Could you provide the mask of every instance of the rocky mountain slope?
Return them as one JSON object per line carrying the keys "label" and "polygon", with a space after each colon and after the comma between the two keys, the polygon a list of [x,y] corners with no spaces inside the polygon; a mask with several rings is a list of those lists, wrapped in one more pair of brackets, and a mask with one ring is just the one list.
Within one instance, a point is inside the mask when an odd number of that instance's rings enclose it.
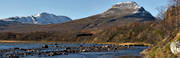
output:
{"label": "rocky mountain slope", "polygon": [[1,20],[1,24],[3,24],[3,20],[5,25],[7,22],[15,22],[18,23],[16,22],[27,24],[39,24],[43,25],[48,24],[55,24],[64,23],[70,21],[71,21],[71,19],[65,16],[57,16],[53,14],[43,13],[41,13],[33,16],[19,17],[13,17],[2,19]]}
{"label": "rocky mountain slope", "polygon": [[132,18],[128,20],[131,21],[153,21],[154,19],[154,17],[147,11],[141,6],[140,6],[135,2],[129,1],[131,2],[122,2],[118,3],[111,8],[107,11],[101,14],[102,17],[108,17],[106,16],[111,17],[115,17],[113,18],[121,17],[125,18],[127,21],[127,18]]}

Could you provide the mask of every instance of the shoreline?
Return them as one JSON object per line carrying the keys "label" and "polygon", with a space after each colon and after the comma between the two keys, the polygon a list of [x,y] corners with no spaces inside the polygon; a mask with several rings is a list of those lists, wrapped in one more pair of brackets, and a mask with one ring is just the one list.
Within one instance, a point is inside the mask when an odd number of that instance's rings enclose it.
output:
{"label": "shoreline", "polygon": [[[82,43],[80,42],[70,42],[56,41],[27,41],[13,40],[0,40],[0,43]],[[134,46],[154,46],[151,44],[139,42],[137,43],[124,43],[110,42],[88,42],[84,43],[83,41],[83,44],[110,44],[121,45]]]}

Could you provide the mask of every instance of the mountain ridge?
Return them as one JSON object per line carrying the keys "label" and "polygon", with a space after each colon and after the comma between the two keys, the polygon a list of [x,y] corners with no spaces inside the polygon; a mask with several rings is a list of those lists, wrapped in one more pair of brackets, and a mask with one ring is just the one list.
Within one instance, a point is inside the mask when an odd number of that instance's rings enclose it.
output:
{"label": "mountain ridge", "polygon": [[53,24],[64,23],[70,21],[71,21],[73,20],[66,16],[57,16],[53,14],[49,14],[49,13],[44,12],[36,15],[28,16],[17,17],[19,16],[7,18],[3,19],[1,19],[1,21],[12,22],[12,21],[17,22],[23,23],[26,24],[42,24],[40,25]]}

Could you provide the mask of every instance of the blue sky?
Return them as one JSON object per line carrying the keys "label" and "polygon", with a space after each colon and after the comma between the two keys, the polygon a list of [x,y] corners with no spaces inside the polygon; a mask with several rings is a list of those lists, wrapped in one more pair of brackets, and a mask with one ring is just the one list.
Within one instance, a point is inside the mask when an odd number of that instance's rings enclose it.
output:
{"label": "blue sky", "polygon": [[77,19],[86,17],[101,13],[107,10],[113,6],[111,5],[113,5],[119,2],[128,1],[134,1],[136,2],[150,12],[155,16],[156,16],[158,12],[157,12],[156,8],[162,6],[166,6],[167,2],[167,0],[0,0],[0,18],[6,18],[16,16],[27,16],[32,15],[43,12],[52,13],[58,15],[62,15],[67,16],[73,19]]}

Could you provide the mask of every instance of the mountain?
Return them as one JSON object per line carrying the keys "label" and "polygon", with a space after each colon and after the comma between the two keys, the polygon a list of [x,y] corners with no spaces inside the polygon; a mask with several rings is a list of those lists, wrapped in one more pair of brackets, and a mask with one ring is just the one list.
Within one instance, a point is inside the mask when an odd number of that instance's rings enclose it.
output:
{"label": "mountain", "polygon": [[[66,29],[72,28],[72,30],[79,29],[77,30],[86,29],[100,28],[104,28],[112,26],[118,26],[125,25],[129,23],[138,22],[149,22],[157,20],[147,11],[142,7],[140,6],[135,2],[129,1],[131,2],[121,2],[116,4],[112,6],[113,7],[104,12],[99,14],[84,18],[76,20],[66,23],[59,25],[57,26],[63,26],[63,28],[68,28]],[[75,26],[77,27],[74,27]],[[74,28],[76,29],[73,29]]]}
{"label": "mountain", "polygon": [[[136,2],[130,1],[128,2],[122,2],[118,3],[113,6],[111,7],[113,8],[111,8],[107,11],[101,14],[102,17],[111,17],[118,18],[116,17],[130,18],[134,18],[129,20],[136,21],[154,21],[155,18],[150,14],[152,13],[150,13],[143,8],[143,7],[138,5]],[[137,18],[139,19],[136,19]]]}
{"label": "mountain", "polygon": [[[2,19],[1,20],[2,23],[11,22],[17,22],[27,24],[38,24],[42,25],[49,24],[53,24],[64,23],[70,21],[71,21],[71,19],[65,16],[57,16],[53,14],[43,13],[41,13],[33,16],[19,17],[13,17]],[[2,22],[3,21],[5,22]]]}
{"label": "mountain", "polygon": [[[134,23],[139,22],[137,23],[146,22],[152,22],[156,20],[151,14],[142,7],[140,6],[135,2],[129,1],[131,2],[121,2],[116,4],[106,11],[102,13],[88,17],[80,19],[75,20],[68,22],[60,24],[51,24],[40,26],[34,26],[33,28],[31,24],[29,28],[28,25],[23,25],[17,26],[11,25],[7,27],[4,28],[3,31],[6,31],[11,32],[9,31],[18,32],[22,32],[39,31],[58,31],[62,32],[71,31],[76,31],[78,32],[83,30],[96,29],[104,29],[109,28],[113,26],[115,27],[118,26],[128,25],[130,23]],[[39,18],[40,17],[44,17],[44,16],[42,13],[39,17],[39,15],[33,17]]]}

